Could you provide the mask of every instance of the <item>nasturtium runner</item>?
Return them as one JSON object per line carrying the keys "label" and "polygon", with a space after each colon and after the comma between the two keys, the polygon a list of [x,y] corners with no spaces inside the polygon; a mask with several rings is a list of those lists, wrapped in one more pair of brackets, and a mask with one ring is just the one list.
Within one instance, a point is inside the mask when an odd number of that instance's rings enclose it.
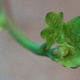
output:
{"label": "nasturtium runner", "polygon": [[48,56],[53,60],[57,62],[61,62],[63,66],[67,67],[71,67],[74,68],[80,66],[80,17],[77,17],[73,19],[67,23],[64,23],[63,20],[63,14],[62,12],[58,14],[51,12],[49,12],[46,16],[46,22],[47,26],[41,33],[42,38],[45,39],[46,43],[47,49],[50,49],[52,45],[56,42],[59,43],[59,46],[56,47],[53,53]]}

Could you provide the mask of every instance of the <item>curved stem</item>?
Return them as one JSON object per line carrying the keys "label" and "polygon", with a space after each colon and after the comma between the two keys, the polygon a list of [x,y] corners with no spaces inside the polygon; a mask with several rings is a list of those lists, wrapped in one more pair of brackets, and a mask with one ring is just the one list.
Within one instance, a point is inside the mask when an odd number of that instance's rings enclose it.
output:
{"label": "curved stem", "polygon": [[40,54],[43,52],[42,49],[41,47],[40,49],[40,45],[34,42],[33,42],[27,38],[27,36],[22,32],[20,28],[18,28],[15,24],[10,21],[9,20],[7,25],[4,26],[8,29],[9,32],[13,37],[14,38],[23,46],[31,51],[35,53]]}
{"label": "curved stem", "polygon": [[1,18],[0,16],[0,21],[3,19],[2,23],[0,25],[6,28],[10,34],[11,34],[13,38],[15,38],[16,41],[20,43],[18,44],[20,44],[29,50],[38,55],[50,57],[48,56],[53,53],[54,49],[46,50],[46,44],[43,44],[41,45],[37,43],[33,42],[27,38],[27,37],[21,30],[21,29],[14,24],[13,21],[10,20],[10,17],[9,19],[7,18],[6,17],[3,11],[2,2],[2,0],[0,0],[0,5],[1,3],[0,7],[0,11],[1,11],[0,15],[2,16],[2,15],[5,17]]}

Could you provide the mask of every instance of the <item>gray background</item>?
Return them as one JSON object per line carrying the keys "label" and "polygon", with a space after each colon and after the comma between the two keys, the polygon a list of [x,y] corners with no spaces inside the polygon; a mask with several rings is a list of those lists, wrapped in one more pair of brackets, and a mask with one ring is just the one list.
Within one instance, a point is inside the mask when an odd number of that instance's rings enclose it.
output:
{"label": "gray background", "polygon": [[[7,30],[4,30],[0,35],[0,80],[80,80],[80,68],[77,69],[65,68],[59,63],[56,63],[50,60],[49,58],[38,56],[27,50],[20,45],[8,34]],[[64,22],[67,22],[74,18],[74,17],[79,16],[80,16],[80,0],[6,0],[10,2],[10,7],[12,10],[12,14],[16,22],[22,29],[25,33],[31,40],[37,42],[42,43],[45,41],[41,38],[40,34],[41,30],[42,30],[46,27],[45,20],[46,13],[51,12],[53,12],[58,13],[62,11],[64,14]],[[54,48],[56,46],[55,44]]]}

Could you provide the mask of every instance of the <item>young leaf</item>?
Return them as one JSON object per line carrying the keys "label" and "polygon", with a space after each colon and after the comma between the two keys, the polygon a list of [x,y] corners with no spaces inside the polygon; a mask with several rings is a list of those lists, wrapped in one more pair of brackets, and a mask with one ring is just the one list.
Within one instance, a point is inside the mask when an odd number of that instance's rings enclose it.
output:
{"label": "young leaf", "polygon": [[66,43],[65,42],[70,45],[74,47],[75,48],[74,51],[73,55],[68,54],[68,56],[64,58],[64,59],[60,61],[65,67],[76,67],[80,66],[80,17],[77,17],[73,19],[69,22],[68,23],[64,23],[63,30],[63,34],[65,35],[64,39],[66,40],[62,43]]}
{"label": "young leaf", "polygon": [[47,48],[48,49],[57,41],[60,36],[62,32],[63,24],[63,13],[62,12],[58,14],[51,12],[49,12],[46,16],[46,20],[47,28],[44,29],[41,33],[42,38],[46,40]]}
{"label": "young leaf", "polygon": [[69,22],[64,24],[64,31],[66,43],[67,43],[75,47],[80,48],[80,46],[77,44],[80,44],[80,17],[77,17],[73,19]]}
{"label": "young leaf", "polygon": [[54,52],[55,58],[54,60],[57,62],[61,62],[64,67],[73,67],[74,68],[80,66],[80,51],[75,49],[74,47],[67,44],[60,44],[55,50]]}
{"label": "young leaf", "polygon": [[43,37],[46,41],[47,46],[48,50],[55,42],[58,42],[60,45],[57,47],[55,49],[52,54],[49,55],[49,57],[53,60],[57,62],[61,62],[63,66],[68,67],[75,68],[79,66],[80,66],[80,17],[77,17],[73,19],[67,23],[63,23],[63,14],[61,13],[58,14],[54,13],[48,13],[46,17],[46,20],[47,28],[42,31],[41,33],[42,39]]}

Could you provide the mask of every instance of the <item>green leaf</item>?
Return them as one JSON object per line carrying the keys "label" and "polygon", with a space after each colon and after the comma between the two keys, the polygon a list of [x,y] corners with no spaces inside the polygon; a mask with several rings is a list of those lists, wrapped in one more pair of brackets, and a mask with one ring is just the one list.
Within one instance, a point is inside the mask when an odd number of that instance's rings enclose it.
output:
{"label": "green leaf", "polygon": [[[60,40],[58,40],[58,44],[59,42],[60,44],[56,49],[56,53],[54,52],[55,57],[55,61],[57,62],[61,62],[63,66],[67,67],[71,67],[74,68],[80,66],[80,17],[77,17],[73,19],[69,22],[68,23],[64,23],[63,27],[63,31],[62,35],[65,35],[60,39],[64,42],[60,42]],[[56,59],[56,54],[59,55]],[[68,46],[69,45],[68,47],[66,47],[66,43],[65,45],[66,42]],[[71,46],[72,46],[72,49],[69,47],[70,46]],[[60,46],[63,45],[65,46]]]}
{"label": "green leaf", "polygon": [[80,43],[80,17],[77,17],[73,19],[69,22],[64,24],[64,33],[66,38],[65,38],[67,43],[78,48],[80,48],[80,46],[77,45],[80,44],[79,41]]}
{"label": "green leaf", "polygon": [[62,40],[64,41],[60,42],[59,40],[56,42],[61,43],[67,43],[71,45],[75,46],[75,44],[79,43],[80,39],[80,17],[75,17],[77,18],[72,19],[70,22],[66,23],[63,24],[63,31],[61,35],[62,36],[61,39]]}
{"label": "green leaf", "polygon": [[80,66],[80,17],[77,17],[73,19],[67,23],[63,23],[63,14],[61,13],[58,14],[50,12],[50,14],[49,12],[46,16],[46,20],[47,28],[44,29],[41,33],[42,38],[46,40],[47,47],[48,49],[56,42],[60,44],[60,45],[56,47],[52,54],[49,54],[49,57],[54,61],[62,63],[63,66],[66,67],[76,68]]}
{"label": "green leaf", "polygon": [[54,61],[59,62],[61,62],[64,67],[74,67],[72,68],[80,66],[80,51],[75,49],[74,47],[65,43],[66,44],[61,44],[55,49],[54,54],[55,58]]}
{"label": "green leaf", "polygon": [[48,49],[57,41],[60,36],[62,32],[63,24],[63,13],[62,12],[58,14],[51,12],[49,12],[46,16],[46,20],[47,28],[44,29],[41,33],[42,38],[45,39],[47,45],[47,49]]}

